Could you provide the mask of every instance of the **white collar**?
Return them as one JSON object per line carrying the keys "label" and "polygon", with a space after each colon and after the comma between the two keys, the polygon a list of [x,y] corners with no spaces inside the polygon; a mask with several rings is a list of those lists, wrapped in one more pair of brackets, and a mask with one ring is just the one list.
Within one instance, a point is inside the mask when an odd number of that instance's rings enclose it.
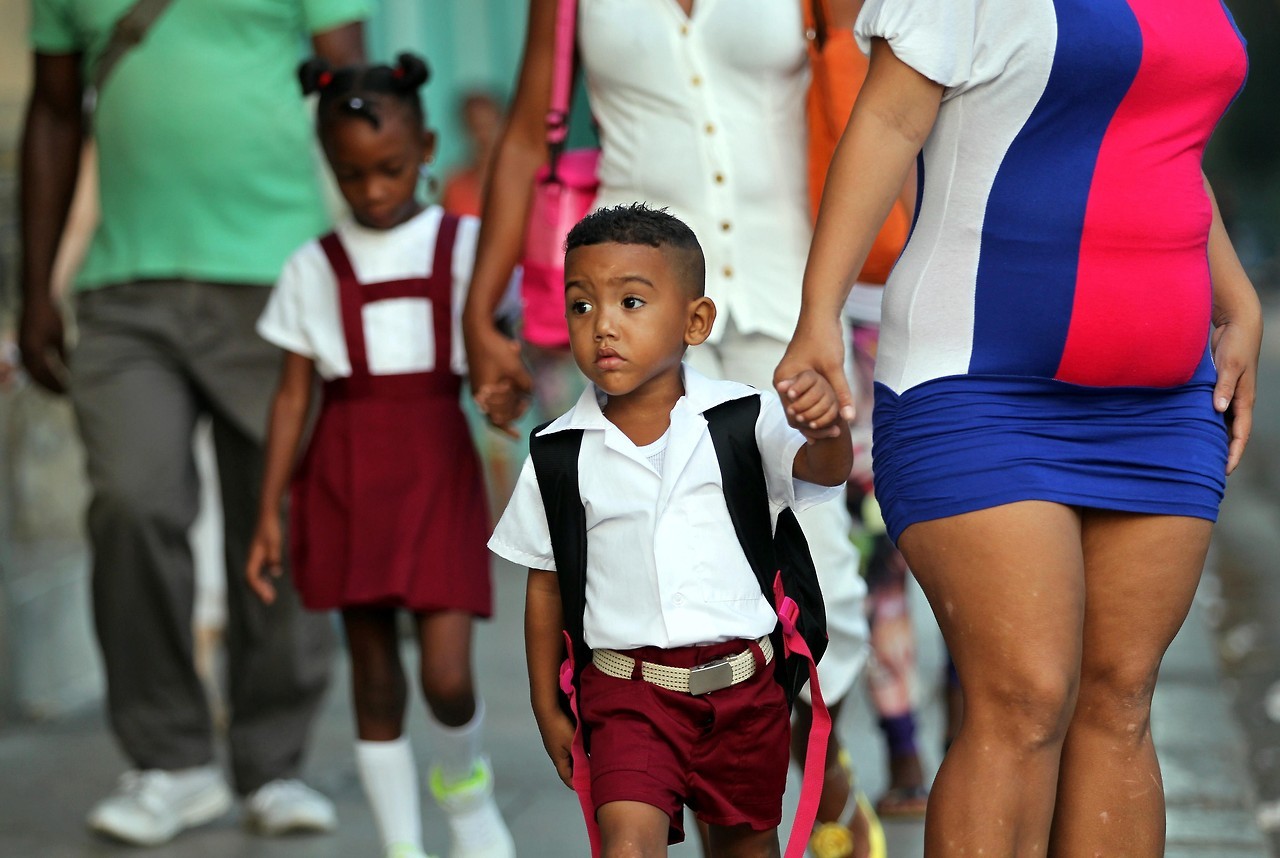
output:
{"label": "white collar", "polygon": [[[672,409],[672,414],[684,410],[700,415],[714,407],[725,402],[758,394],[757,390],[751,386],[737,382],[710,379],[686,364],[681,364],[685,392]],[[594,384],[589,384],[573,407],[536,434],[540,436],[569,429],[605,431],[614,425],[602,414],[601,401],[604,397]]]}

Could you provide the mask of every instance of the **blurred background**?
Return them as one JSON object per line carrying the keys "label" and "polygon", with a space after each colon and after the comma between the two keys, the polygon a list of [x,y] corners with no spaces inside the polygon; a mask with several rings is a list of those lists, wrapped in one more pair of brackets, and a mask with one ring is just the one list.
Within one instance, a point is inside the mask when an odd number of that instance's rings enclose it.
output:
{"label": "blurred background", "polygon": [[[1280,0],[1227,0],[1249,44],[1251,78],[1213,140],[1205,165],[1237,248],[1263,298],[1270,329],[1264,350],[1259,409],[1253,441],[1240,472],[1231,479],[1208,575],[1192,620],[1207,627],[1207,688],[1223,699],[1230,723],[1208,720],[1198,725],[1207,744],[1228,733],[1238,742],[1245,818],[1280,851],[1280,348],[1280,39]],[[86,549],[81,529],[86,496],[79,448],[67,402],[43,393],[2,368],[11,359],[17,286],[16,149],[30,80],[27,0],[0,0],[0,350],[0,500],[0,796],[8,796],[24,773],[12,763],[21,757],[22,742],[48,735],[49,724],[94,722],[102,687],[88,610]],[[473,136],[492,132],[493,117],[472,117],[470,134],[462,112],[466,96],[481,94],[500,109],[510,94],[523,43],[527,0],[382,0],[367,30],[370,58],[385,59],[406,48],[426,54],[433,72],[425,92],[430,124],[441,133],[434,174],[438,193],[446,178],[474,161]],[[205,515],[192,535],[204,574],[196,623],[204,657],[213,659],[220,633],[218,520]],[[92,172],[85,173],[64,255],[62,280],[69,277],[95,215]],[[519,450],[487,435],[481,447],[498,463],[519,462]],[[5,802],[0,800],[0,829],[9,827]],[[1264,854],[1208,850],[1205,855]],[[66,817],[78,826],[81,807]]]}

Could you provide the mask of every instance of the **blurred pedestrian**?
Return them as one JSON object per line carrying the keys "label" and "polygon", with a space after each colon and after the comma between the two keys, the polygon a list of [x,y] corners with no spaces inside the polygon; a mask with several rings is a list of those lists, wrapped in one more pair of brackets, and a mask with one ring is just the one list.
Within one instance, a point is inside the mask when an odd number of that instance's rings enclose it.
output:
{"label": "blurred pedestrian", "polygon": [[306,424],[317,376],[324,381],[319,420],[292,479],[289,529],[291,572],[303,602],[310,610],[341,610],[350,659],[357,734],[356,765],[388,858],[424,858],[416,765],[403,725],[407,699],[396,621],[401,609],[413,614],[421,656],[420,677],[432,740],[431,792],[449,818],[455,858],[514,858],[513,842],[493,799],[493,770],[481,751],[485,708],[475,692],[471,666],[472,620],[493,613],[489,561],[485,545],[489,522],[480,467],[459,398],[465,365],[458,322],[479,224],[418,201],[419,173],[433,158],[437,138],[426,126],[419,91],[429,74],[422,58],[401,53],[396,64],[332,68],[324,59],[309,60],[298,70],[304,93],[318,93],[317,134],[352,216],[324,237],[307,242],[291,256],[257,329],[286,354],[271,413],[261,504],[245,575],[264,603],[274,603],[284,555],[279,516]]}
{"label": "blurred pedestrian", "polygon": [[443,185],[441,203],[446,212],[456,215],[480,216],[493,153],[501,130],[504,105],[490,93],[478,90],[466,93],[461,100],[460,116],[468,145],[468,157],[466,162],[446,175]]}
{"label": "blurred pedestrian", "polygon": [[[801,1],[755,0],[650,0],[623,4],[583,0],[578,5],[577,50],[602,144],[597,208],[643,200],[688,222],[701,243],[707,260],[707,293],[719,308],[720,322],[705,343],[689,351],[689,364],[707,376],[767,387],[798,316],[800,278],[811,234],[807,172],[805,95],[808,73]],[[510,342],[489,320],[520,251],[536,170],[548,160],[544,126],[551,98],[557,0],[532,0],[525,53],[513,106],[495,158],[465,326],[474,389],[505,384],[518,394],[531,390],[530,377]],[[849,538],[852,521],[841,504],[824,504],[799,514],[816,562],[826,602],[831,643],[820,668],[823,693],[836,710],[867,660],[867,633],[857,552]],[[840,762],[840,742],[831,743],[820,821],[842,819],[852,799],[849,773]],[[866,809],[852,811],[863,857],[872,824]],[[808,706],[797,704],[797,754],[807,734]],[[497,425],[509,425],[516,411],[503,409],[488,415]]]}
{"label": "blurred pedestrian", "polygon": [[1240,461],[1250,430],[1261,329],[1259,300],[1233,251],[1200,165],[1205,142],[1245,79],[1246,59],[1240,34],[1219,0],[1139,0],[1082,6],[1015,0],[868,0],[856,28],[871,57],[870,72],[832,166],[804,281],[804,300],[794,338],[775,374],[779,384],[810,369],[825,373],[848,406],[840,315],[849,283],[909,169],[919,160],[923,185],[913,234],[886,287],[876,377],[874,478],[886,524],[933,607],[964,687],[964,720],[934,782],[926,822],[926,855],[1164,854],[1164,796],[1148,720],[1160,659],[1190,609],[1227,475]]}
{"label": "blurred pedestrian", "polygon": [[[297,780],[306,737],[328,682],[332,636],[325,617],[303,615],[291,590],[269,610],[256,602],[241,575],[251,533],[268,399],[280,353],[254,336],[253,327],[288,251],[323,227],[326,217],[302,100],[291,81],[301,38],[337,63],[360,59],[366,0],[247,0],[234,6],[193,2],[33,0],[31,40],[35,51],[35,81],[23,135],[21,217],[24,295],[20,331],[23,364],[35,382],[56,393],[69,388],[85,446],[92,499],[88,515],[95,628],[103,657],[110,725],[133,768],[87,818],[94,831],[134,844],[157,844],[226,812],[233,796],[215,762],[210,712],[192,660],[193,563],[187,532],[197,513],[199,487],[191,436],[202,414],[212,419],[226,531],[230,771],[251,823],[265,834],[333,828],[333,804]],[[76,180],[87,120],[82,106],[87,89],[94,90],[93,133],[99,151],[101,220],[76,283],[78,343],[64,369],[64,328],[50,289],[52,266]]]}

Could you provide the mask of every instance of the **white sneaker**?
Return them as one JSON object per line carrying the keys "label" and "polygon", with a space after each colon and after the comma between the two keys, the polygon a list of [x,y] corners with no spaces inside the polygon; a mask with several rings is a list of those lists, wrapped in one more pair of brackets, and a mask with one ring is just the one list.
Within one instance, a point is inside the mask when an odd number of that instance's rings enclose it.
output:
{"label": "white sneaker", "polygon": [[385,854],[385,858],[434,858],[434,856],[429,855],[413,844],[407,843],[395,843],[387,847]]}
{"label": "white sneaker", "polygon": [[296,779],[278,779],[267,783],[247,796],[245,804],[247,823],[258,833],[270,836],[303,832],[330,833],[336,828],[336,815],[333,803],[325,796]]}
{"label": "white sneaker", "polygon": [[225,814],[232,806],[232,795],[219,770],[214,765],[172,771],[157,770],[129,771],[122,775],[115,791],[92,809],[87,818],[87,825],[96,832],[131,844],[146,846],[162,844],[170,840],[182,830],[207,823]]}
{"label": "white sneaker", "polygon": [[430,775],[430,789],[435,799],[447,815],[451,833],[451,844],[450,858],[515,858],[514,842],[493,798],[493,775],[488,759],[480,758],[470,776],[462,781],[445,785],[439,768],[433,768]]}

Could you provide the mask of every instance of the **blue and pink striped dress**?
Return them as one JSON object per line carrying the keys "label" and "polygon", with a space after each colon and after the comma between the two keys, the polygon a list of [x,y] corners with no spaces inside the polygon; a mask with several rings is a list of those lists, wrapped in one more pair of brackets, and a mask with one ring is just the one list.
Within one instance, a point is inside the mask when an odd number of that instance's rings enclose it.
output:
{"label": "blue and pink striped dress", "polygon": [[877,492],[893,537],[912,523],[1021,500],[1040,499],[1088,507],[1215,518],[1223,490],[1227,437],[1210,399],[1215,376],[1209,349],[1212,291],[1206,250],[1212,210],[1201,172],[1202,152],[1216,124],[1243,84],[1247,65],[1243,40],[1221,0],[868,0],[856,28],[861,42],[884,37],[901,60],[946,87],[937,122],[921,153],[920,205],[910,240],[886,287],[876,383],[875,456]]}

